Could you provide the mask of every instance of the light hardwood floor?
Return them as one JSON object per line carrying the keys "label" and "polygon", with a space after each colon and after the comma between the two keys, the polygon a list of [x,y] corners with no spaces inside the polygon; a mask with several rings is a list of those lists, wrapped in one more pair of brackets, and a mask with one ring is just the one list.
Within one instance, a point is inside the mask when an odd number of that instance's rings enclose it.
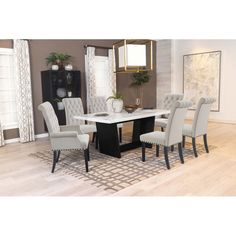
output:
{"label": "light hardwood floor", "polygon": [[[136,184],[120,191],[112,195],[119,196],[236,196],[236,125],[230,124],[214,123],[210,122],[208,130],[208,143],[218,147],[209,151],[211,153],[202,155],[198,158],[194,158],[183,165],[180,165]],[[110,194],[95,187],[83,181],[69,175],[57,173],[51,174],[48,166],[39,161],[29,157],[28,154],[34,152],[42,150],[49,149],[49,143],[47,139],[40,139],[35,142],[26,144],[9,144],[4,147],[0,148],[0,195],[3,196],[106,196]],[[196,141],[202,143],[202,139],[200,138]],[[129,131],[129,126],[124,131]]]}

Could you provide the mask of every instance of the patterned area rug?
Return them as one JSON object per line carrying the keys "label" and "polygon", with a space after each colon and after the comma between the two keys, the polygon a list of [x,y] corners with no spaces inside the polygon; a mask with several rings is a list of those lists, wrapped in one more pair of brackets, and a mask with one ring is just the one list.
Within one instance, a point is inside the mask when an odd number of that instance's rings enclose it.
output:
{"label": "patterned area rug", "polygon": [[[88,182],[91,184],[96,186],[111,193],[113,193],[143,180],[149,178],[162,172],[163,171],[167,171],[163,154],[162,146],[160,149],[160,157],[155,157],[155,146],[152,149],[146,148],[146,162],[141,162],[141,148],[139,148],[122,153],[122,157],[120,159],[99,153],[94,147],[93,145],[90,145],[90,153],[89,172],[86,174],[83,152],[81,151],[65,151],[61,152],[60,159],[56,166],[55,172],[62,172],[73,176]],[[40,160],[49,165],[49,170],[51,170],[52,162],[52,151],[41,151],[43,152],[32,153],[30,156]],[[179,158],[177,147],[176,146],[174,151],[169,153],[169,159],[171,168],[178,165],[181,165]],[[192,149],[191,143],[186,143],[186,146],[183,152],[185,162],[195,159]],[[197,144],[197,148],[199,156],[205,152],[204,146],[200,144]],[[214,146],[209,146],[210,151],[215,148]]]}

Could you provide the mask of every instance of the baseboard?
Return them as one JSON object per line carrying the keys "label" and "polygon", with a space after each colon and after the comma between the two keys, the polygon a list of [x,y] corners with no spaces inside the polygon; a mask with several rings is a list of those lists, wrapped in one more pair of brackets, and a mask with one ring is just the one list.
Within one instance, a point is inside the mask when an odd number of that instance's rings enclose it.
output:
{"label": "baseboard", "polygon": [[35,135],[35,137],[36,139],[48,137],[48,133],[41,133],[43,134],[39,134]]}
{"label": "baseboard", "polygon": [[10,139],[4,140],[5,144],[16,143],[20,141],[20,138],[13,138],[15,139]]}
{"label": "baseboard", "polygon": [[[15,139],[10,139],[4,140],[5,144],[15,143],[20,142],[20,138],[13,138]],[[35,135],[35,139],[38,139],[48,137],[48,133],[43,133],[41,134]]]}
{"label": "baseboard", "polygon": [[225,120],[213,119],[209,119],[210,122],[220,123],[231,124],[236,124],[236,121],[234,120]]}

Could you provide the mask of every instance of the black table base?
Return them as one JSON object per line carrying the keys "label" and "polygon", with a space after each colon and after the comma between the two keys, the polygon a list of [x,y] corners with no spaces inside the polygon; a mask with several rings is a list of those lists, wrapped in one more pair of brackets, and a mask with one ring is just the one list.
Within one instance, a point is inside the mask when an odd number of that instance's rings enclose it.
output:
{"label": "black table base", "polygon": [[[151,117],[139,119],[134,120],[133,127],[133,129],[132,142],[130,143],[120,145],[117,127],[117,123],[111,124],[100,123],[98,122],[96,123],[97,131],[99,142],[99,149],[101,153],[119,158],[121,158],[121,152],[137,148],[141,146],[140,138],[139,138],[141,134],[142,134],[154,131],[155,120],[155,116],[154,116],[152,117]],[[150,147],[153,145],[148,145],[145,147]]]}

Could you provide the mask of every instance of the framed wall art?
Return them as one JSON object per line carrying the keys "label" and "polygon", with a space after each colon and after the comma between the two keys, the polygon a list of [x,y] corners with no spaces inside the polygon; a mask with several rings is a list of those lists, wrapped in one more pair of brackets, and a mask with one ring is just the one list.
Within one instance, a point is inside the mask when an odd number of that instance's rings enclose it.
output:
{"label": "framed wall art", "polygon": [[212,106],[211,111],[220,111],[220,88],[221,66],[221,51],[212,51],[208,52],[199,53],[184,55],[183,58],[183,90],[185,98],[193,103],[192,109],[196,109],[197,103],[201,97],[213,97],[217,100]]}

